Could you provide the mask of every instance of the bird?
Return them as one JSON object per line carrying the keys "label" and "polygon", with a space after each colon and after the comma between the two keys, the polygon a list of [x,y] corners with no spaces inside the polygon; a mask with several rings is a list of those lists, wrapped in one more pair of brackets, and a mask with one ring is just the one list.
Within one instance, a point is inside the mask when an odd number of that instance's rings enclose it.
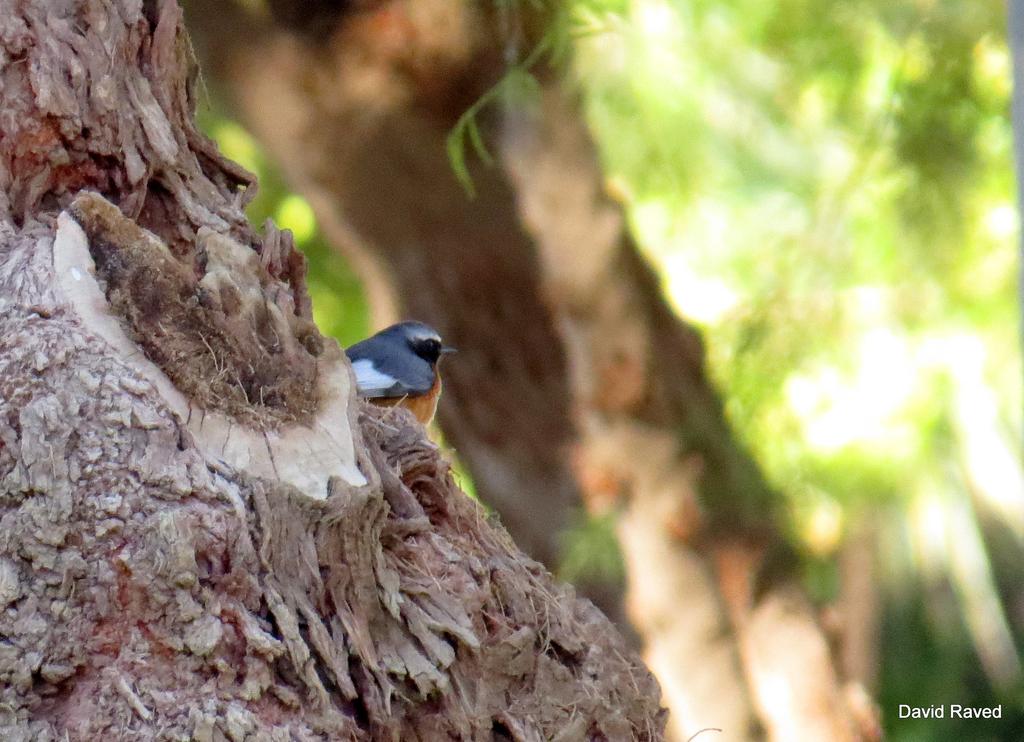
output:
{"label": "bird", "polygon": [[456,352],[455,348],[444,345],[438,332],[427,324],[417,321],[404,321],[388,327],[345,349],[355,374],[358,395],[379,406],[400,406],[410,410],[419,422],[425,426],[433,419],[442,387],[439,365],[442,356]]}

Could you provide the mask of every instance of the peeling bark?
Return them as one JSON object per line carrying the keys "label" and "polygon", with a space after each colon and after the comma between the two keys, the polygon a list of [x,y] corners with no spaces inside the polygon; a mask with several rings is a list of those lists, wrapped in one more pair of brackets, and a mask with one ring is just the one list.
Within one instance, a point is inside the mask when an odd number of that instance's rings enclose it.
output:
{"label": "peeling bark", "polygon": [[[436,448],[406,412],[357,405],[343,354],[312,327],[301,259],[286,236],[269,226],[262,238],[248,226],[241,209],[254,187],[250,176],[224,159],[194,127],[191,54],[176,3],[28,2],[0,4],[0,377],[0,737],[6,740],[214,740],[661,739],[664,721],[657,684],[604,617],[522,554],[455,485]],[[213,364],[186,362],[208,344]]]}
{"label": "peeling bark", "polygon": [[[298,315],[293,294],[274,282],[255,251],[204,227],[198,232],[197,246],[204,257],[205,273],[200,281],[187,266],[174,259],[165,245],[122,215],[118,208],[97,194],[85,192],[72,202],[69,212],[61,214],[52,248],[55,279],[80,321],[118,350],[140,376],[152,381],[207,457],[255,475],[280,479],[316,499],[327,497],[331,477],[337,476],[353,486],[367,484],[356,465],[347,404],[352,383],[338,346],[324,342],[309,319]],[[114,308],[136,340],[131,339],[108,308],[107,297],[117,296]],[[107,267],[96,270],[92,253]],[[273,252],[265,243],[263,258]],[[262,289],[269,286],[272,303]],[[278,240],[290,253],[295,248]]]}

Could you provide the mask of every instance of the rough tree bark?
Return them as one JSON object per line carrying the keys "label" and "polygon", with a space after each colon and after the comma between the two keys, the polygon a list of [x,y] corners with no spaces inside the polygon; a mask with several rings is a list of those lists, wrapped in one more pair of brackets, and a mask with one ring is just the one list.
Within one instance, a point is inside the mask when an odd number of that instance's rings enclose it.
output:
{"label": "rough tree bark", "polygon": [[[275,157],[295,187],[310,198],[329,236],[365,263],[367,253],[378,256],[373,278],[386,277],[401,309],[439,325],[453,342],[469,349],[467,363],[452,364],[440,422],[513,532],[545,560],[558,551],[552,536],[578,501],[622,507],[620,537],[627,564],[632,618],[665,690],[678,740],[704,727],[723,727],[731,739],[854,739],[877,734],[868,703],[852,703],[836,666],[829,642],[797,580],[773,514],[776,498],[730,432],[719,401],[705,376],[701,338],[671,314],[654,276],[628,237],[620,207],[608,199],[578,108],[553,74],[537,69],[545,87],[539,103],[520,110],[490,107],[478,119],[489,141],[502,143],[496,167],[471,167],[478,196],[468,201],[454,175],[443,144],[459,116],[505,74],[509,46],[529,50],[533,20],[502,15],[498,5],[400,0],[346,7],[317,2],[318,14],[291,0],[273,0],[273,23],[239,11],[210,13],[196,4],[194,19],[214,78],[224,84],[240,116]],[[508,486],[532,475],[529,454],[555,452],[542,468],[556,488]]]}
{"label": "rough tree bark", "polygon": [[657,684],[602,615],[530,561],[453,484],[445,462],[406,412],[359,409],[343,353],[312,324],[303,263],[288,237],[268,224],[261,238],[246,223],[241,209],[256,187],[248,173],[222,158],[193,122],[195,68],[176,2],[0,1],[0,736],[5,740],[183,739],[214,740],[660,739],[663,721]]}

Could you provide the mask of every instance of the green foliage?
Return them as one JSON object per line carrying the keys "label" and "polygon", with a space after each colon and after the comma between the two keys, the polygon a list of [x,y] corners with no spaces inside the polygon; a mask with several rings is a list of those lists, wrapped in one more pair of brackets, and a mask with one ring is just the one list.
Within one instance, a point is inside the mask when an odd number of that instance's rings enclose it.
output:
{"label": "green foliage", "polygon": [[[914,416],[929,407],[949,410],[943,382],[963,337],[981,338],[983,349],[1017,365],[1014,334],[1015,216],[1012,205],[1006,75],[1001,6],[994,3],[928,3],[931,14],[893,9],[889,3],[636,2],[605,26],[615,30],[580,42],[577,67],[585,87],[589,116],[606,160],[610,186],[627,195],[633,224],[655,261],[663,267],[670,293],[683,313],[709,328],[713,370],[726,391],[730,414],[773,472],[787,458],[780,439],[804,438],[794,457],[836,461],[836,455],[889,434],[908,434],[907,451],[915,468],[925,468],[932,451],[923,436],[933,427]],[[829,407],[859,395],[867,417],[862,431],[853,415],[836,415],[836,430],[826,430]]]}
{"label": "green foliage", "polygon": [[564,543],[564,552],[558,572],[560,578],[578,584],[588,583],[621,584],[625,578],[625,571],[615,532],[617,514],[611,513],[600,516],[590,516],[580,512],[574,522],[563,535]]}
{"label": "green foliage", "polygon": [[[1024,620],[1001,600],[1020,601],[1021,568],[1006,561],[963,556],[980,519],[987,535],[998,522],[1018,551],[1024,543],[1024,487],[1019,457],[1021,365],[1016,314],[1017,234],[1008,107],[1010,64],[1005,38],[1003,4],[992,0],[841,1],[647,0],[602,3],[591,1],[571,4],[596,32],[576,39],[575,70],[604,162],[608,189],[622,197],[642,246],[663,273],[668,294],[681,314],[705,328],[710,365],[734,426],[788,502],[794,541],[808,556],[808,583],[819,598],[832,598],[838,585],[832,565],[850,522],[880,521],[885,590],[920,599],[925,574],[939,573],[952,599],[916,611],[894,607],[886,616],[882,696],[893,739],[955,738],[952,728],[897,720],[893,703],[993,702],[997,697],[1020,708],[1020,675],[1009,691],[980,669],[979,658],[999,642],[978,632],[978,615],[987,613],[1001,641],[1011,636],[1018,655]],[[943,646],[936,625],[955,623],[960,631],[938,674],[928,669]],[[957,548],[923,549],[929,526]],[[1008,734],[1006,719],[992,734]],[[918,640],[896,651],[909,634]],[[878,519],[880,509],[899,517]]]}
{"label": "green foliage", "polygon": [[521,100],[536,92],[538,83],[529,70],[546,50],[546,43],[538,46],[527,60],[510,68],[508,72],[490,89],[474,102],[460,117],[448,135],[446,141],[446,148],[449,160],[457,178],[470,198],[475,197],[475,189],[466,159],[467,142],[471,145],[473,150],[486,166],[493,165],[493,159],[484,142],[478,122],[478,117],[483,109],[500,101],[510,105],[514,100]]}
{"label": "green foliage", "polygon": [[[453,171],[469,198],[475,197],[475,189],[467,160],[467,149],[471,148],[485,166],[492,166],[493,159],[486,145],[479,123],[480,114],[487,108],[497,105],[513,107],[524,107],[537,98],[541,87],[532,70],[541,62],[560,70],[569,58],[575,40],[601,31],[600,20],[605,2],[566,3],[555,0],[496,0],[496,4],[504,19],[504,25],[517,30],[509,35],[520,34],[529,13],[540,13],[547,21],[542,35],[523,58],[518,57],[518,41],[507,40],[506,54],[510,59],[507,72],[462,114],[447,136],[446,149]],[[625,7],[623,3],[616,3],[616,7]]]}

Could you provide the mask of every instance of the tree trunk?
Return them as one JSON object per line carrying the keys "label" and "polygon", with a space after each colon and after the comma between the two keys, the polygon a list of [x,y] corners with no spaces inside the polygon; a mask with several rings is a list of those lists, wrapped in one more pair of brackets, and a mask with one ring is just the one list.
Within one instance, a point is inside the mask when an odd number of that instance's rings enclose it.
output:
{"label": "tree trunk", "polygon": [[[746,452],[733,440],[719,400],[705,376],[703,343],[695,330],[676,320],[662,295],[655,274],[639,255],[626,230],[620,208],[604,193],[593,147],[572,101],[559,89],[549,85],[537,110],[520,116],[505,127],[503,157],[519,196],[518,207],[543,259],[546,294],[558,297],[559,324],[566,338],[580,440],[576,463],[587,501],[624,500],[619,532],[630,576],[629,614],[645,643],[647,659],[663,683],[678,739],[708,725],[729,730],[733,738],[789,740],[850,740],[877,735],[873,718],[861,725],[850,704],[825,635],[792,570],[793,559],[774,520],[775,496]],[[687,596],[685,615],[679,606],[679,596]]]}
{"label": "tree trunk", "polygon": [[[620,208],[604,195],[594,153],[575,105],[547,71],[540,102],[520,110],[491,106],[478,121],[489,142],[500,141],[501,158],[495,167],[470,166],[477,197],[466,199],[445,152],[445,141],[458,117],[506,73],[505,49],[529,43],[531,20],[491,14],[485,4],[417,1],[375,3],[352,12],[324,11],[313,25],[289,0],[276,0],[277,25],[196,7],[195,21],[214,76],[225,84],[239,113],[317,210],[329,237],[342,235],[345,247],[380,256],[376,275],[389,277],[402,310],[432,322],[467,353],[452,368],[441,411],[442,425],[518,540],[543,559],[557,557],[557,531],[577,504],[623,508],[619,532],[630,584],[630,614],[666,691],[677,740],[706,727],[723,727],[731,739],[852,739],[874,735],[872,715],[857,721],[816,613],[795,579],[792,561],[773,516],[776,498],[729,431],[719,401],[705,377],[702,343],[695,331],[676,320],[661,295],[656,278],[628,237]],[[521,486],[539,471],[552,481]],[[271,60],[257,75],[255,60]],[[527,463],[543,455],[539,469]]]}
{"label": "tree trunk", "polygon": [[0,5],[0,506],[0,735],[5,740],[183,739],[216,740],[660,739],[664,722],[656,683],[603,616],[521,554],[453,484],[447,465],[408,413],[358,407],[344,355],[313,326],[302,261],[288,236],[269,225],[259,238],[241,212],[254,187],[251,176],[223,158],[193,124],[195,67],[177,3],[2,1]]}

